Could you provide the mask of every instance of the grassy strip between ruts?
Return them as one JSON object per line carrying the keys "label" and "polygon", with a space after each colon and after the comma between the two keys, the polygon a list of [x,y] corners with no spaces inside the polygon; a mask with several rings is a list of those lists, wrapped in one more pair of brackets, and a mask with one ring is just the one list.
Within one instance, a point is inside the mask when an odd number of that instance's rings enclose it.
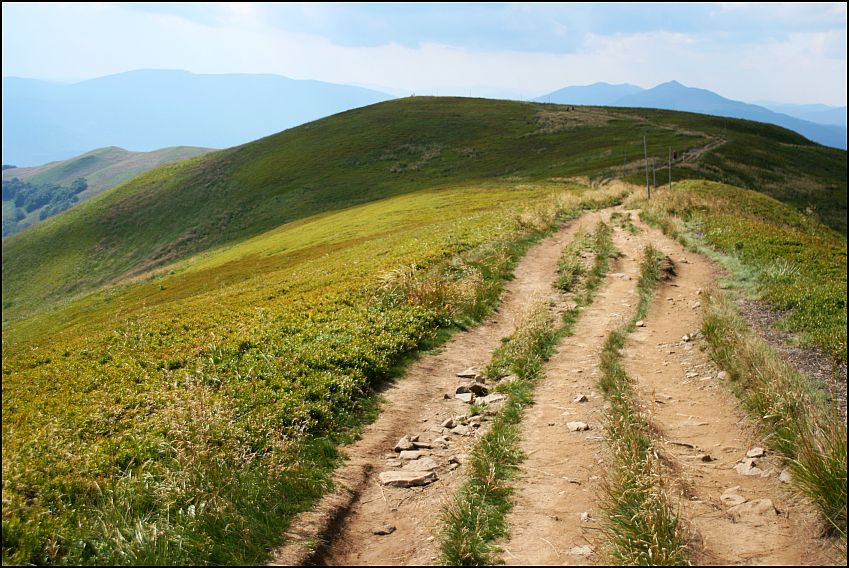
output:
{"label": "grassy strip between ruts", "polygon": [[[774,298],[797,296],[789,305],[804,316],[790,315],[784,327],[807,334],[802,339],[828,349],[837,360],[846,356],[845,305],[836,300],[845,296],[845,239],[841,256],[840,237],[793,211],[763,207],[764,197],[734,188],[693,182],[683,185],[683,192],[661,197],[640,216],[691,249],[717,260],[731,273],[727,285],[754,294],[779,307],[788,307]],[[749,328],[728,294],[715,290],[706,295],[703,329],[714,361],[730,375],[732,389],[767,435],[768,445],[788,458],[795,486],[818,507],[829,531],[840,536],[844,547],[847,530],[847,427],[821,386],[794,370],[762,339]],[[701,209],[700,203],[725,199],[737,192],[740,217],[734,222],[710,212],[719,208]],[[690,219],[687,224],[675,215]],[[695,230],[703,230],[703,238]],[[731,242],[741,246],[725,246]]]}
{"label": "grassy strip between ruts", "polygon": [[[521,419],[525,407],[532,403],[535,382],[541,378],[543,362],[550,356],[558,339],[570,334],[581,309],[592,302],[595,293],[608,270],[610,258],[615,255],[609,226],[600,223],[592,235],[581,233],[565,248],[560,261],[558,287],[565,290],[576,290],[576,306],[565,313],[562,325],[554,326],[547,305],[539,304],[533,307],[514,332],[495,352],[484,374],[493,379],[513,374],[517,380],[499,385],[495,390],[508,395],[505,404],[493,421],[491,429],[484,435],[472,453],[467,480],[445,512],[442,542],[443,562],[448,565],[479,565],[497,563],[499,550],[492,543],[508,533],[505,518],[512,505],[510,499],[512,492],[510,481],[523,457],[519,448]],[[581,252],[590,249],[596,254],[591,268],[587,269],[581,261]]]}
{"label": "grassy strip between ruts", "polygon": [[621,363],[621,350],[629,333],[633,330],[636,322],[646,315],[657,281],[661,278],[664,268],[672,271],[672,265],[662,266],[664,259],[650,244],[645,250],[638,287],[639,301],[636,312],[632,319],[609,335],[602,349],[599,362],[601,377],[599,385],[610,403],[606,423],[606,437],[612,453],[612,462],[605,489],[606,497],[605,510],[606,516],[605,531],[612,560],[623,565],[676,565],[689,564],[685,538],[668,492],[664,469],[655,446],[652,425],[635,398],[631,382]]}

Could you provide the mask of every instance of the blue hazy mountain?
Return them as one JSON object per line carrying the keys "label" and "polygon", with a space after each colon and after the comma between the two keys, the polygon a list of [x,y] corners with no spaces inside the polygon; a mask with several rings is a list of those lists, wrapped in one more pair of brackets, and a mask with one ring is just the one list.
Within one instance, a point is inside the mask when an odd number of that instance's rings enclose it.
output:
{"label": "blue hazy mountain", "polygon": [[[671,81],[646,90],[630,85],[610,85],[603,83],[582,87],[568,87],[536,99],[543,102],[547,101],[568,103],[607,106],[640,107],[683,111],[745,119],[779,125],[799,133],[814,141],[824,145],[843,149],[847,148],[847,127],[834,124],[821,124],[776,112],[761,106],[728,99],[708,90],[688,87],[676,81]],[[612,95],[616,92],[617,88],[631,88],[635,91],[614,99]]]}
{"label": "blue hazy mountain", "polygon": [[644,91],[641,87],[628,84],[611,84],[603,82],[598,82],[590,85],[566,87],[533,100],[540,102],[548,102],[561,104],[592,105],[609,106],[624,97]]}
{"label": "blue hazy mountain", "polygon": [[836,107],[820,104],[792,104],[772,102],[758,102],[757,104],[773,111],[781,113],[797,118],[820,124],[847,126],[847,106]]}
{"label": "blue hazy mountain", "polygon": [[394,98],[388,94],[365,88],[305,80],[296,80],[276,75],[231,74],[227,75],[200,75],[182,71],[158,70],[138,70],[70,84],[61,84],[22,78],[2,78],[2,163],[26,166],[69,158],[98,147],[119,146],[136,151],[147,151],[175,145],[223,148],[243,143],[313,120],[346,110]]}

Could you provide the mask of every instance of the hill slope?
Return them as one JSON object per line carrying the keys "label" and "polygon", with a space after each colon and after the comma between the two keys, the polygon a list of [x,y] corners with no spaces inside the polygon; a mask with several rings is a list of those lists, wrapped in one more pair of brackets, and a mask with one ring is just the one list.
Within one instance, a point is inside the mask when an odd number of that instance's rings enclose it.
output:
{"label": "hill slope", "polygon": [[363,88],[312,81],[301,81],[275,75],[196,75],[185,71],[139,70],[65,85],[20,78],[3,78],[2,100],[3,118],[3,163],[23,166],[70,158],[94,148],[114,145],[144,151],[178,145],[224,148],[246,142],[302,123],[345,110],[393,98],[383,93]]}
{"label": "hill slope", "polygon": [[[108,147],[94,150],[70,159],[27,168],[9,168],[2,171],[2,180],[7,181],[16,178],[37,185],[50,184],[69,188],[80,176],[86,180],[87,189],[77,194],[78,200],[83,201],[155,167],[208,153],[213,150],[207,148],[185,147],[165,148],[149,152],[132,152],[116,147]],[[16,232],[39,221],[40,208],[36,208],[17,224]],[[5,226],[6,217],[4,213],[4,236],[6,235]]]}
{"label": "hill slope", "polygon": [[394,195],[478,180],[520,177],[531,180],[578,175],[609,177],[642,173],[643,135],[648,139],[649,153],[663,163],[670,147],[696,156],[700,147],[721,144],[697,160],[678,161],[688,176],[714,179],[764,191],[801,208],[813,207],[845,232],[846,184],[846,153],[814,145],[794,133],[767,125],[682,113],[636,109],[579,108],[571,111],[549,105],[456,98],[407,98],[350,111],[241,146],[155,169],[5,242],[3,264],[4,318],[15,318],[101,284],[136,275],[202,251],[240,241],[291,221]]}

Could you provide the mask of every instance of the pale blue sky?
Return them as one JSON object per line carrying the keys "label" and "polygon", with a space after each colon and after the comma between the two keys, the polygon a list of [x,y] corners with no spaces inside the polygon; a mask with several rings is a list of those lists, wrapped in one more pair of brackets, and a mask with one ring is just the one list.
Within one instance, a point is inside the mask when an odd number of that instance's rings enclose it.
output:
{"label": "pale blue sky", "polygon": [[197,73],[274,73],[293,77],[372,86],[398,94],[453,94],[531,98],[564,86],[600,82],[629,82],[646,88],[673,78],[691,86],[707,88],[734,99],[846,105],[846,7],[845,3],[764,5],[730,4],[377,4],[302,4],[234,3],[201,4],[151,3],[51,4],[3,3],[3,75],[58,80],[77,80],[141,68],[185,69]]}

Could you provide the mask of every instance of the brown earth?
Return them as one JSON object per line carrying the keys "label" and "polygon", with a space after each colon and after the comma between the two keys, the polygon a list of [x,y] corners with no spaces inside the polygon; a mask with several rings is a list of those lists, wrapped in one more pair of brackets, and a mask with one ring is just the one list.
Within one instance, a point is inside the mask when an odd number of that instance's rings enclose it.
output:
{"label": "brown earth", "polygon": [[[583,311],[572,336],[564,338],[545,368],[545,379],[537,386],[534,405],[523,420],[521,448],[527,456],[515,485],[514,507],[507,519],[511,537],[501,543],[507,564],[598,564],[606,561],[600,528],[599,498],[608,456],[602,423],[605,404],[597,388],[597,359],[605,336],[632,316],[637,300],[635,289],[643,247],[650,242],[674,260],[678,277],[659,288],[643,326],[630,335],[623,353],[623,363],[635,383],[639,400],[648,407],[680,498],[680,515],[691,533],[694,559],[701,564],[822,564],[836,561],[818,534],[813,510],[778,479],[783,466],[776,456],[755,457],[756,475],[745,475],[733,469],[752,447],[764,446],[710,361],[696,332],[700,327],[699,293],[713,284],[716,267],[658,232],[641,225],[637,236],[616,228],[613,241],[624,256],[616,261],[592,304]],[[313,511],[296,518],[286,546],[277,551],[274,564],[434,564],[440,560],[439,537],[442,512],[463,480],[464,466],[450,465],[451,457],[462,463],[486,423],[460,436],[440,426],[445,419],[468,414],[468,405],[452,397],[456,386],[464,381],[455,374],[471,366],[482,370],[502,338],[511,334],[523,312],[540,299],[562,306],[565,299],[552,288],[560,252],[582,225],[588,228],[611,215],[610,210],[588,214],[530,249],[507,284],[500,309],[479,327],[456,335],[438,352],[422,356],[385,394],[383,412],[356,443],[346,448],[350,460],[334,474],[336,489]],[[394,488],[379,485],[378,473],[399,470],[402,462],[392,448],[406,434],[435,447],[422,450],[436,462],[437,481],[421,488]],[[591,430],[571,433],[565,424],[571,421],[587,422]],[[388,536],[374,533],[387,525],[395,528]],[[587,395],[587,402],[575,402],[577,395]]]}
{"label": "brown earth", "polygon": [[[589,213],[532,247],[516,267],[514,280],[507,282],[499,309],[480,326],[457,334],[436,353],[424,356],[409,367],[406,373],[385,392],[385,401],[380,417],[364,431],[360,440],[345,449],[350,460],[334,474],[335,491],[322,500],[316,510],[296,518],[291,525],[296,528],[287,535],[288,544],[276,553],[273,564],[302,564],[306,562],[328,564],[434,564],[439,558],[440,517],[446,503],[454,494],[463,478],[464,465],[451,469],[448,459],[459,456],[460,463],[474,443],[478,433],[473,427],[468,437],[447,433],[440,425],[445,419],[468,414],[468,405],[452,397],[456,388],[463,381],[455,375],[471,366],[482,370],[503,338],[513,333],[516,322],[530,306],[542,300],[556,301],[560,299],[552,284],[556,276],[560,253],[582,224],[600,218],[601,213]],[[445,435],[449,438],[447,447],[425,450],[437,463],[437,481],[424,487],[398,488],[380,486],[378,473],[398,469],[394,446],[403,435],[419,435],[421,440],[431,442]],[[396,528],[390,535],[375,535],[373,530],[390,524]]]}

